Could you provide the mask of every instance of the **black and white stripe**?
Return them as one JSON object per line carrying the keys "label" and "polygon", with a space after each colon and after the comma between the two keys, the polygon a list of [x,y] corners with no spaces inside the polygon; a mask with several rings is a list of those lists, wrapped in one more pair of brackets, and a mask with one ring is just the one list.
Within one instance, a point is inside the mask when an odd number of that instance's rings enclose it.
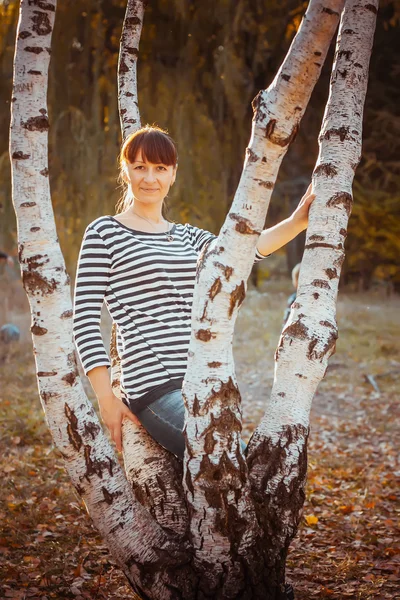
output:
{"label": "black and white stripe", "polygon": [[[140,409],[161,396],[167,391],[181,387],[186,368],[191,329],[191,311],[198,255],[205,245],[217,236],[209,232],[188,224],[174,224],[171,230],[174,240],[169,242],[164,233],[149,233],[134,230],[120,223],[110,215],[95,219],[86,229],[80,252],[75,287],[74,310],[74,335],[80,358],[86,374],[95,367],[111,365],[102,339],[100,326],[102,305],[104,300],[118,331],[118,351],[121,358],[122,375],[121,390],[123,398],[132,407]],[[256,250],[256,261],[265,258]]]}

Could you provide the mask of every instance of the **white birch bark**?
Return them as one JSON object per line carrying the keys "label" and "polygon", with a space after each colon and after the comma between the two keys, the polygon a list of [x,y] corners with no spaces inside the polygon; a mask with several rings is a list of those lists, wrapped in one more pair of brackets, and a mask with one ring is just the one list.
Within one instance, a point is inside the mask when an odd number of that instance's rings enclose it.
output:
{"label": "white birch bark", "polygon": [[264,417],[252,436],[248,451],[248,461],[252,486],[257,503],[266,507],[269,523],[281,523],[279,530],[264,522],[266,536],[274,529],[274,534],[266,542],[274,551],[287,547],[297,527],[304,500],[304,489],[307,466],[307,441],[311,403],[317,387],[324,375],[330,355],[334,352],[337,337],[336,304],[341,266],[344,259],[344,244],[352,203],[352,183],[361,155],[363,108],[367,89],[368,71],[379,0],[347,0],[343,13],[337,43],[330,92],[319,139],[320,150],[313,176],[313,189],[317,196],[311,208],[304,255],[301,269],[297,296],[288,321],[282,333],[276,355],[274,384]]}
{"label": "white birch bark", "polygon": [[[41,402],[54,443],[64,458],[65,465],[75,487],[83,499],[95,525],[128,578],[133,588],[150,597],[159,598],[176,598],[167,569],[188,561],[187,557],[135,498],[96,416],[94,409],[85,394],[78,375],[72,335],[72,309],[69,279],[58,242],[50,196],[47,153],[49,124],[46,99],[51,42],[56,6],[55,0],[21,0],[14,64],[14,77],[10,137],[13,201],[17,217],[19,252],[23,284],[29,300],[32,318],[31,328]],[[176,579],[177,585],[187,592],[191,584],[191,573],[184,567]]]}
{"label": "white birch bark", "polygon": [[120,43],[120,50],[118,72],[118,87],[119,109],[122,135],[124,139],[131,133],[140,128],[140,119],[137,88],[137,62],[139,50],[139,43],[142,29],[145,7],[148,0],[128,0],[123,26]]}
{"label": "white birch bark", "polygon": [[[295,136],[314,86],[318,78],[343,7],[343,0],[321,2],[312,0],[286,58],[274,80],[267,90],[261,91],[253,101],[254,115],[252,133],[240,182],[231,208],[217,240],[213,241],[203,254],[199,267],[192,312],[192,335],[190,344],[188,366],[183,389],[186,407],[184,482],[190,513],[190,525],[197,567],[204,570],[205,593],[228,586],[222,597],[235,597],[232,586],[243,578],[243,571],[252,561],[263,565],[263,552],[258,550],[259,529],[252,501],[247,465],[239,446],[241,427],[240,396],[234,372],[232,349],[233,330],[238,310],[245,296],[247,280],[251,270],[256,243],[264,222],[271,194],[282,159]],[[257,549],[259,560],[248,551]]]}

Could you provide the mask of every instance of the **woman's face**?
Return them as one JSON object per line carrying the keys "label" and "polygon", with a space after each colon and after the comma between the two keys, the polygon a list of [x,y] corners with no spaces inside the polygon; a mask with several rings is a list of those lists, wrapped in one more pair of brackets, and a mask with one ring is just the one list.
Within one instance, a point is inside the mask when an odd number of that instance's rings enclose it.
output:
{"label": "woman's face", "polygon": [[125,175],[127,183],[130,184],[134,197],[141,202],[148,204],[152,204],[162,202],[167,195],[171,185],[174,183],[176,175],[176,167],[170,165],[154,164],[144,160],[140,149],[133,163],[125,163]]}

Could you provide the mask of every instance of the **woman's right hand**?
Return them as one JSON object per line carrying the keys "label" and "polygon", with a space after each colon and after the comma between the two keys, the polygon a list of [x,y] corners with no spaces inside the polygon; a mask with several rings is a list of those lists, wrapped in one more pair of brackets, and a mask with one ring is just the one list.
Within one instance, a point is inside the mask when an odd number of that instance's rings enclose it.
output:
{"label": "woman's right hand", "polygon": [[137,425],[140,425],[140,421],[120,399],[112,393],[109,395],[98,399],[100,410],[101,419],[109,430],[112,439],[116,445],[117,451],[122,452],[122,423],[124,418],[127,418]]}

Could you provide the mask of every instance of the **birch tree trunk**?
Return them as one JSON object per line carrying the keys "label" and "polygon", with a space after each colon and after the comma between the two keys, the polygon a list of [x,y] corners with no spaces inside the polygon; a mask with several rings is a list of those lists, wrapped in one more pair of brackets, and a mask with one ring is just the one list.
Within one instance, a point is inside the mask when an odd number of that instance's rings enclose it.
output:
{"label": "birch tree trunk", "polygon": [[285,555],[299,521],[304,500],[304,489],[307,466],[307,443],[311,403],[318,385],[325,373],[329,357],[334,353],[337,336],[336,304],[341,267],[344,259],[344,244],[352,203],[352,185],[355,171],[361,156],[363,110],[367,87],[369,65],[378,8],[378,0],[347,0],[340,24],[330,90],[319,140],[319,155],[313,174],[313,188],[317,198],[312,205],[296,300],[280,339],[276,354],[274,384],[263,418],[253,435],[248,448],[248,465],[252,489],[256,503],[264,508],[261,519],[268,559],[274,561]]}
{"label": "birch tree trunk", "polygon": [[[173,584],[190,598],[193,577],[186,566],[188,560],[183,548],[173,541],[134,497],[91,404],[85,394],[78,375],[72,333],[72,309],[69,279],[58,242],[51,203],[48,172],[48,142],[47,85],[52,33],[56,7],[56,0],[21,0],[14,64],[14,79],[10,135],[13,200],[18,226],[19,255],[23,284],[29,300],[32,318],[31,328],[41,402],[54,443],[63,456],[65,466],[77,491],[82,497],[94,523],[133,587],[145,598],[175,598]],[[184,565],[171,584],[168,568],[174,569],[178,563]]]}
{"label": "birch tree trunk", "polygon": [[296,133],[324,61],[344,3],[340,1],[327,2],[311,1],[298,32],[276,77],[267,90],[261,91],[253,101],[254,114],[252,132],[241,179],[230,210],[218,238],[211,243],[201,257],[192,310],[192,330],[187,371],[183,387],[186,410],[185,438],[186,442],[184,486],[190,515],[190,526],[197,568],[203,572],[202,584],[205,595],[222,590],[222,598],[235,598],[238,589],[256,589],[260,597],[277,598],[284,597],[284,556],[277,571],[276,559],[280,552],[271,550],[274,560],[264,551],[265,539],[271,532],[264,533],[259,525],[280,530],[280,523],[271,523],[262,504],[253,502],[247,463],[240,449],[240,435],[242,424],[239,392],[235,375],[232,351],[233,330],[238,310],[245,297],[247,281],[251,270],[257,240],[264,223],[270,198],[281,162]]}

